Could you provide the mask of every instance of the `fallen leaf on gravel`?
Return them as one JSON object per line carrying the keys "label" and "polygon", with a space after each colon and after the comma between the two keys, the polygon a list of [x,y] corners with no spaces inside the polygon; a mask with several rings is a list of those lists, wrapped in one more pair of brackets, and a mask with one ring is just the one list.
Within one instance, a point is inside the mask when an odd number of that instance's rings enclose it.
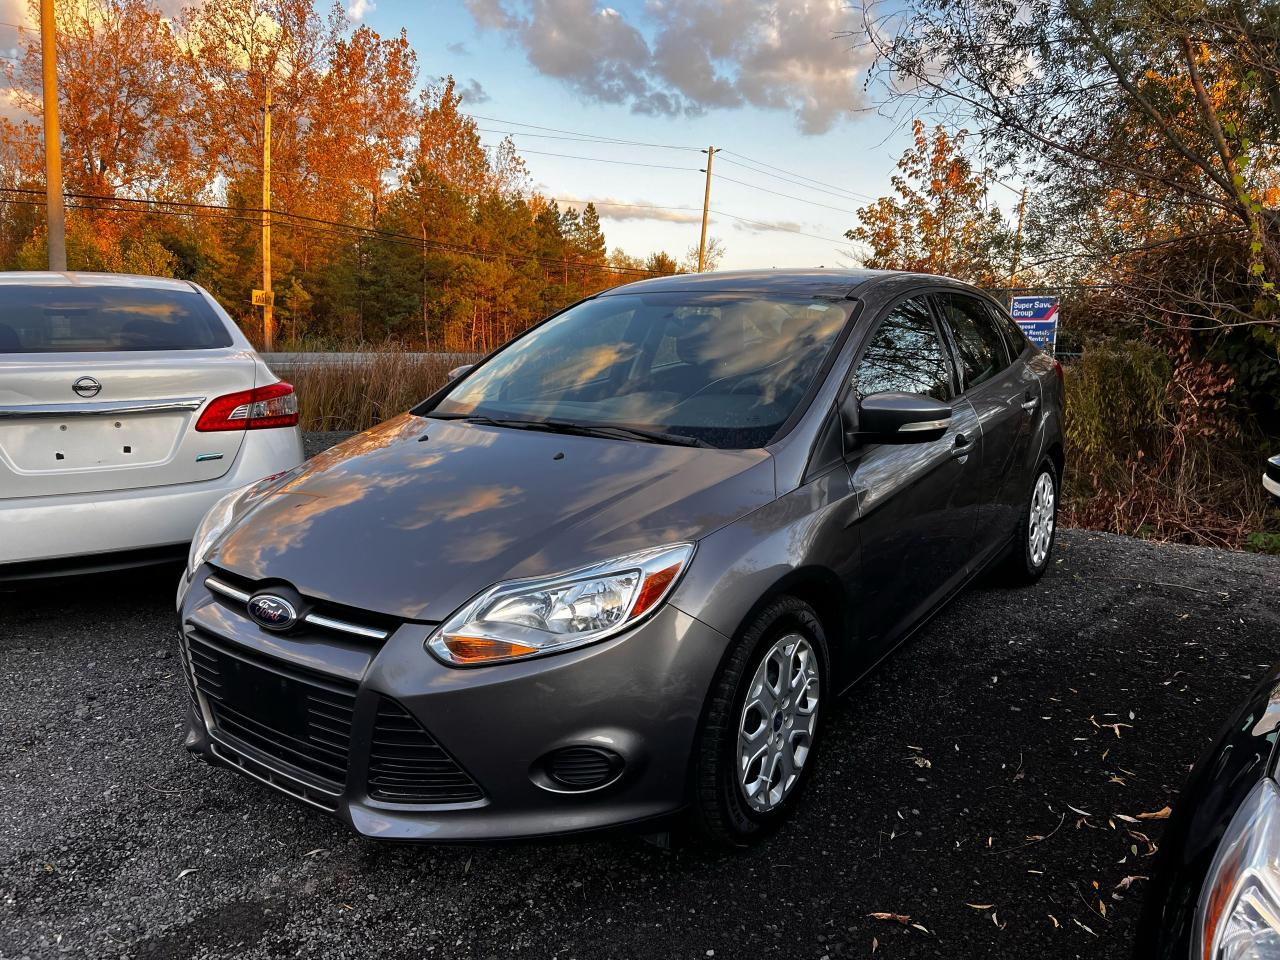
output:
{"label": "fallen leaf on gravel", "polygon": [[991,915],[991,919],[998,929],[1003,930],[1007,927],[1007,923],[1001,923],[998,919],[997,913],[993,911]]}
{"label": "fallen leaf on gravel", "polygon": [[915,922],[910,925],[914,928],[919,930],[924,933],[929,934],[930,932],[928,929],[918,922]]}
{"label": "fallen leaf on gravel", "polygon": [[1137,818],[1122,814],[1117,813],[1115,816],[1116,818],[1126,822],[1133,823],[1139,822]]}
{"label": "fallen leaf on gravel", "polygon": [[1060,924],[1056,917],[1052,914],[1048,914],[1049,919],[1051,920],[1055,928],[1059,928]]}
{"label": "fallen leaf on gravel", "polygon": [[1087,817],[1092,817],[1092,814],[1087,812],[1068,804],[1068,808],[1074,812],[1082,816]]}
{"label": "fallen leaf on gravel", "polygon": [[871,912],[868,917],[880,920],[895,921],[905,926],[911,923],[911,917],[908,915],[904,915],[887,912]]}
{"label": "fallen leaf on gravel", "polygon": [[1153,812],[1144,812],[1137,815],[1139,819],[1146,820],[1160,820],[1169,818],[1172,812],[1170,806],[1166,806],[1160,810]]}
{"label": "fallen leaf on gravel", "polygon": [[1128,890],[1134,881],[1141,880],[1148,880],[1149,877],[1142,875],[1125,876],[1116,886],[1115,890]]}
{"label": "fallen leaf on gravel", "polygon": [[988,910],[993,908],[994,904],[984,904],[966,903],[967,906],[976,910]]}
{"label": "fallen leaf on gravel", "polygon": [[1074,923],[1094,937],[1098,936],[1090,927],[1073,918],[1072,918]]}
{"label": "fallen leaf on gravel", "polygon": [[878,938],[873,937],[871,943],[871,953],[875,953],[879,946]]}
{"label": "fallen leaf on gravel", "polygon": [[192,873],[196,872],[197,868],[186,868],[181,870],[175,879],[175,880],[180,880]]}
{"label": "fallen leaf on gravel", "polygon": [[309,857],[325,852],[324,848],[316,848],[304,854],[304,857]]}

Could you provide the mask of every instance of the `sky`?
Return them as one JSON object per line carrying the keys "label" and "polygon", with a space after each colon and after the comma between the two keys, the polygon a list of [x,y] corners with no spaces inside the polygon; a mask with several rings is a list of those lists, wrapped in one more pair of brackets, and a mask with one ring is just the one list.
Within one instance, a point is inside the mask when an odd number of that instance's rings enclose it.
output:
{"label": "sky", "polygon": [[[862,96],[868,57],[839,32],[857,29],[858,13],[844,0],[532,0],[348,0],[348,14],[387,34],[405,28],[419,55],[424,78],[452,74],[468,94],[463,107],[478,118],[485,143],[495,143],[510,131],[539,190],[557,199],[609,201],[634,207],[598,205],[609,245],[642,255],[661,248],[679,257],[698,242],[705,179],[705,148],[716,146],[709,232],[726,248],[721,268],[848,264],[850,249],[842,234],[856,223],[855,208],[890,191],[889,178],[910,137],[901,124],[882,117]],[[587,142],[602,137],[635,143]]]}
{"label": "sky", "polygon": [[[863,95],[869,54],[841,31],[856,31],[860,15],[847,0],[471,0],[341,0],[352,23],[366,23],[386,36],[404,29],[418,53],[423,82],[452,73],[487,145],[512,135],[538,190],[563,202],[597,201],[609,246],[642,256],[660,248],[680,257],[698,243],[707,146],[715,146],[709,231],[726,249],[721,268],[838,265],[850,263],[844,232],[856,223],[855,208],[891,191],[889,179],[909,139],[906,120],[890,121]],[[26,0],[0,0],[0,21],[25,20]],[[17,36],[0,28],[0,48]],[[162,0],[167,9],[182,0]]]}

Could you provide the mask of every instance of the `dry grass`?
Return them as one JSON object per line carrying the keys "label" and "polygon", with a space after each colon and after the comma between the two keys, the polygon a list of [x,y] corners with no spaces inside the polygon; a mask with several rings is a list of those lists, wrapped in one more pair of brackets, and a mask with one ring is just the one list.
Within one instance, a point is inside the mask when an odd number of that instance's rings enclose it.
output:
{"label": "dry grass", "polygon": [[301,426],[304,431],[328,431],[363,430],[409,409],[444,384],[448,371],[466,359],[447,360],[419,356],[396,349],[382,349],[362,354],[358,359],[337,359],[333,361],[279,369],[277,374],[295,386],[301,407]]}

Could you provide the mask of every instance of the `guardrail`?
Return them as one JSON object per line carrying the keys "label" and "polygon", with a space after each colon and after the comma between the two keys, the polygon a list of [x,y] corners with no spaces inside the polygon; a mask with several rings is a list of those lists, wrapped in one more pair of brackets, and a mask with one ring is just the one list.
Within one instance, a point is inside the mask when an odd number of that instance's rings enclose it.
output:
{"label": "guardrail", "polygon": [[[259,354],[271,369],[285,369],[305,366],[371,363],[386,355],[377,351],[356,351],[352,352],[273,352]],[[478,355],[465,353],[422,352],[400,354],[404,359],[423,362],[437,362],[458,365],[474,362]]]}

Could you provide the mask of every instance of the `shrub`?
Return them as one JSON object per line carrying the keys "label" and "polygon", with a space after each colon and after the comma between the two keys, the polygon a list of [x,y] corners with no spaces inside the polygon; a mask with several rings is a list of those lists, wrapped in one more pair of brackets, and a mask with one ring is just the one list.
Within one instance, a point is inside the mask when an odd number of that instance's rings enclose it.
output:
{"label": "shrub", "polygon": [[1188,340],[1173,332],[1166,343],[1122,341],[1086,348],[1080,360],[1067,368],[1066,434],[1069,460],[1064,498],[1064,521],[1073,525],[1162,540],[1226,547],[1248,546],[1251,536],[1270,524],[1267,497],[1259,481],[1265,440],[1248,414],[1232,404],[1234,380],[1225,366],[1194,356]]}
{"label": "shrub", "polygon": [[384,348],[330,361],[277,369],[277,374],[294,385],[299,398],[302,430],[307,431],[360,431],[407,410],[443,385],[449,370],[461,363],[467,362],[467,358],[445,358]]}

